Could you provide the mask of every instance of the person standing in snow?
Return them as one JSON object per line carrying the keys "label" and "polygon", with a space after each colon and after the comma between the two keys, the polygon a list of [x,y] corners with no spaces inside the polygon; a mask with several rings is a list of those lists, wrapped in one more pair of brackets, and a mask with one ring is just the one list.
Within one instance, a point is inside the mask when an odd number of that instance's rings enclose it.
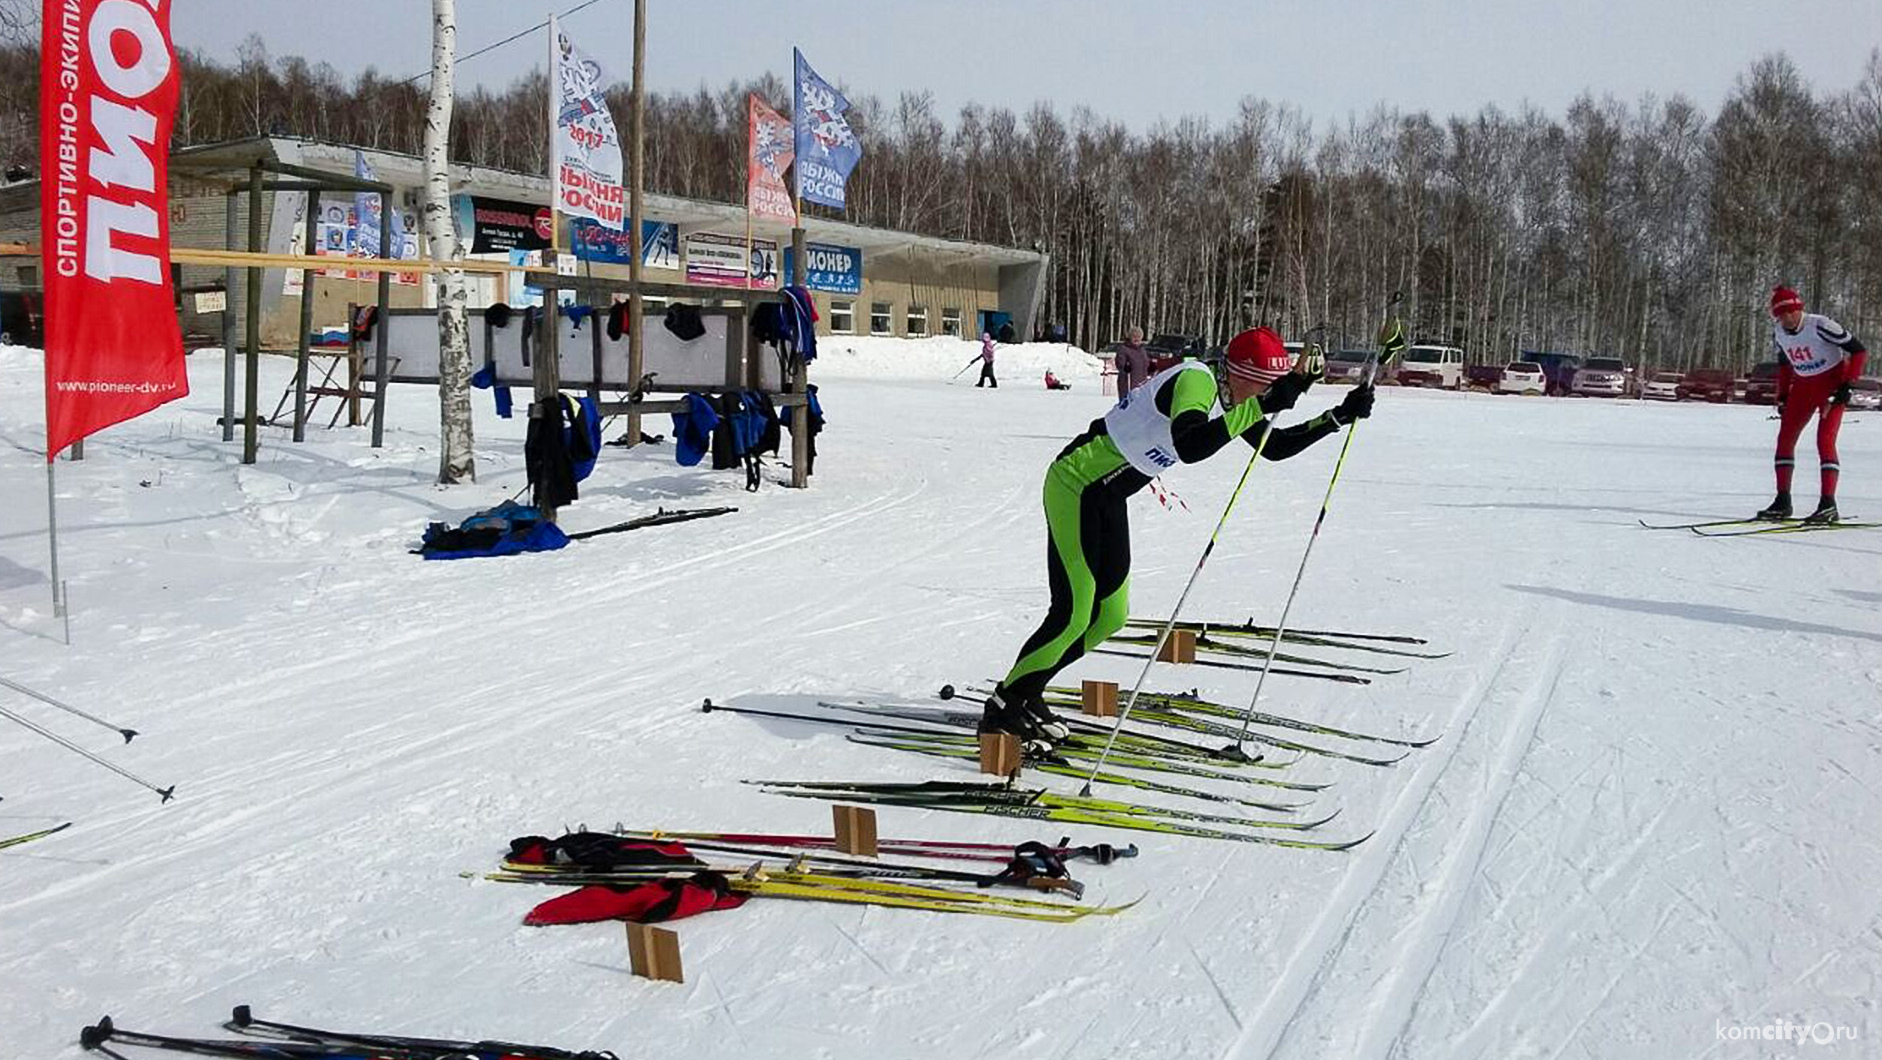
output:
{"label": "person standing in snow", "polygon": [[982,363],[981,372],[976,388],[990,385],[996,389],[998,385],[994,372],[995,342],[990,332],[982,332],[980,359]]}
{"label": "person standing in snow", "polygon": [[[984,705],[980,732],[1014,733],[1036,751],[1064,738],[1069,730],[1043,703],[1043,691],[1060,670],[1122,629],[1128,616],[1129,544],[1127,499],[1171,466],[1206,460],[1239,436],[1270,460],[1286,460],[1356,419],[1370,416],[1375,396],[1371,384],[1357,387],[1337,406],[1302,424],[1273,428],[1271,417],[1292,407],[1314,379],[1307,373],[1325,361],[1309,357],[1293,370],[1280,337],[1265,327],[1239,333],[1225,348],[1223,381],[1205,363],[1189,359],[1161,372],[1130,393],[1062,450],[1046,471],[1043,494],[1048,536],[1049,611]],[[1215,415],[1224,381],[1229,408]]]}
{"label": "person standing in snow", "polygon": [[1120,396],[1128,394],[1145,383],[1148,378],[1149,356],[1144,344],[1144,331],[1139,327],[1134,326],[1129,329],[1127,340],[1118,346],[1115,355],[1115,360]]}
{"label": "person standing in snow", "polygon": [[1773,502],[1755,516],[1760,520],[1782,520],[1792,517],[1790,490],[1794,470],[1796,444],[1805,425],[1816,414],[1818,422],[1816,440],[1820,463],[1820,497],[1818,506],[1803,522],[1815,524],[1836,522],[1839,517],[1835,497],[1840,471],[1836,442],[1853,383],[1861,377],[1867,350],[1855,336],[1826,316],[1805,312],[1802,300],[1794,290],[1780,285],[1773,290],[1770,309],[1775,319],[1774,345],[1780,364],[1777,392],[1780,422],[1774,461],[1777,493]]}

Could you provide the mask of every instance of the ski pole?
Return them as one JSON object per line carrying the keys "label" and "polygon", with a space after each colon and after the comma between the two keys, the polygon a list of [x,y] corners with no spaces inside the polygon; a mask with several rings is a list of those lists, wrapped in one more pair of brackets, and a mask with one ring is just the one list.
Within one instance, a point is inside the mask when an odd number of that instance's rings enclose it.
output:
{"label": "ski pole", "polygon": [[158,794],[163,802],[169,801],[173,796],[175,784],[168,788],[160,788],[141,778],[80,747],[72,742],[0,706],[0,717],[5,717],[130,780]]}
{"label": "ski pole", "polygon": [[[1330,506],[1330,500],[1360,422],[1356,420],[1349,426],[1290,590],[1274,629],[1248,710],[1245,714],[1235,744],[1225,750],[1237,756],[1245,755],[1244,747],[1251,721],[1286,627],[1288,617],[1304,576],[1305,570]],[[1382,363],[1388,361],[1406,346],[1402,321],[1397,318],[1395,310],[1402,297],[1402,291],[1394,294],[1388,306],[1390,317],[1381,330],[1381,355],[1369,364],[1364,386],[1372,386]]]}
{"label": "ski pole", "polygon": [[139,733],[135,730],[119,726],[3,677],[0,677],[0,687],[5,687],[42,702],[118,732],[124,739],[127,744]]}
{"label": "ski pole", "polygon": [[977,357],[972,359],[958,371],[954,376],[950,378],[949,383],[958,378],[963,374],[977,362],[982,358]]}

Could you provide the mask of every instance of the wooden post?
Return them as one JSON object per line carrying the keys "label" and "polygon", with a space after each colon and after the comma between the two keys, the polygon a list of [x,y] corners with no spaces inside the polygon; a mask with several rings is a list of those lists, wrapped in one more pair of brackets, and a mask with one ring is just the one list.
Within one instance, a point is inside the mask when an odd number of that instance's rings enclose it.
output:
{"label": "wooden post", "polygon": [[[295,397],[292,439],[296,444],[305,440],[306,399],[311,326],[313,319],[314,286],[317,273],[310,262],[302,271],[303,286],[300,308],[295,381]],[[311,257],[317,252],[318,228],[319,192],[311,187],[305,194],[304,237],[305,253]]]}
{"label": "wooden post", "polygon": [[987,733],[979,735],[979,767],[981,773],[1003,777],[1014,777],[1020,772],[1022,762],[1018,737],[1010,733]]}
{"label": "wooden post", "polygon": [[[232,266],[224,268],[224,310],[222,314],[222,337],[224,348],[224,368],[222,440],[227,443],[234,440],[235,413],[236,336],[235,311],[237,304],[237,270]],[[239,185],[232,185],[227,192],[225,206],[225,249],[232,251],[237,249],[235,228],[237,224]]]}
{"label": "wooden post", "polygon": [[[791,486],[804,489],[808,484],[810,455],[809,409],[807,404],[800,404],[791,408],[792,462]],[[807,278],[806,233],[801,224],[801,198],[797,204],[800,224],[792,229],[792,248],[793,254],[792,281],[794,285],[802,286]],[[790,367],[791,377],[786,385],[787,393],[807,394],[807,368],[801,358],[796,358]]]}
{"label": "wooden post", "polygon": [[[628,324],[629,330],[629,387],[637,388],[644,373],[642,303],[640,285],[643,279],[643,232],[644,134],[645,112],[644,73],[646,0],[635,0],[631,93],[630,204],[630,244],[632,248],[629,265],[632,288],[629,298]],[[642,437],[641,415],[634,410],[627,414],[626,429],[630,447],[639,445]]]}
{"label": "wooden post", "polygon": [[670,930],[649,925],[629,922],[626,927],[631,969],[635,976],[659,981],[684,982],[677,934]]}
{"label": "wooden post", "polygon": [[844,853],[859,856],[874,857],[878,854],[877,828],[875,811],[864,807],[837,805],[832,807],[837,849]]}
{"label": "wooden post", "polygon": [[1173,663],[1192,663],[1196,661],[1197,638],[1195,630],[1172,630],[1157,656],[1158,661]]}
{"label": "wooden post", "polygon": [[363,379],[363,365],[356,326],[359,307],[356,303],[348,302],[346,324],[348,335],[348,383],[347,387],[348,427],[360,426],[360,389]]}
{"label": "wooden post", "polygon": [[[256,464],[258,448],[258,377],[261,336],[262,268],[252,265],[247,271],[245,291],[246,317],[245,385],[244,390],[245,406],[242,463]],[[248,240],[250,253],[260,254],[262,247],[262,216],[263,170],[257,165],[251,168],[248,192]]]}
{"label": "wooden post", "polygon": [[1118,713],[1117,699],[1118,683],[1106,681],[1086,680],[1082,682],[1081,694],[1082,708],[1085,714],[1100,717],[1115,717]]}
{"label": "wooden post", "polygon": [[[377,311],[375,317],[375,395],[373,414],[371,448],[383,447],[385,409],[389,380],[388,336],[389,324],[390,273],[380,271],[377,275]],[[391,257],[391,228],[393,213],[390,208],[390,193],[379,192],[381,221],[379,255],[382,260]],[[434,282],[429,274],[425,282]]]}
{"label": "wooden post", "polygon": [[[558,277],[554,272],[557,256],[554,250],[543,251],[544,264],[551,270],[540,277],[543,292],[542,321],[534,330],[536,348],[533,369],[533,400],[529,410],[529,418],[560,417],[560,412],[550,403],[559,400],[559,330]],[[532,498],[541,511],[545,520],[554,523],[556,516],[555,507],[544,504],[539,492]]]}

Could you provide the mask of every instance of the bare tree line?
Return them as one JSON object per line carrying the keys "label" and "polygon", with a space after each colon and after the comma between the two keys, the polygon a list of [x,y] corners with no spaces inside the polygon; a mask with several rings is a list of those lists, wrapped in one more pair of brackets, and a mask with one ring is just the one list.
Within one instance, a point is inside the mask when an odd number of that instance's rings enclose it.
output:
{"label": "bare tree line", "polygon": [[[1781,53],[1754,62],[1713,116],[1681,97],[1627,102],[1584,94],[1560,118],[1533,108],[1443,118],[1381,106],[1365,116],[1318,128],[1293,107],[1249,98],[1226,124],[1189,119],[1135,133],[1080,106],[1067,114],[1046,103],[1021,112],[970,104],[948,122],[926,92],[904,92],[891,102],[859,94],[852,117],[867,152],[850,183],[848,221],[1042,251],[1053,261],[1041,314],[1089,349],[1135,325],[1220,338],[1253,321],[1294,333],[1324,322],[1339,345],[1364,347],[1391,292],[1402,290],[1416,339],[1462,345],[1474,360],[1499,361],[1526,349],[1621,354],[1653,367],[1742,366],[1766,356],[1769,287],[1783,281],[1863,335],[1882,320],[1882,51],[1873,53],[1847,91],[1818,93]],[[276,132],[418,154],[426,116],[425,84],[390,80],[370,70],[347,83],[327,64],[271,55],[252,37],[230,65],[186,52],[177,146]],[[734,203],[744,193],[745,93],[753,90],[788,115],[789,85],[770,74],[751,82],[648,97],[648,189]],[[499,91],[460,91],[452,120],[451,151],[458,160],[535,173],[546,166],[546,84],[538,71]],[[9,164],[34,162],[36,50],[17,44],[0,49],[0,155]],[[627,113],[627,86],[615,86],[616,114]]]}

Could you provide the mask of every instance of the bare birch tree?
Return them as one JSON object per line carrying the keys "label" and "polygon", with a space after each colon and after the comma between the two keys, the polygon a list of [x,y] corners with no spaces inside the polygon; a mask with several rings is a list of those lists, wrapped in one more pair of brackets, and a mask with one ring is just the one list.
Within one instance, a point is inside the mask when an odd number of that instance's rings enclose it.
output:
{"label": "bare birch tree", "polygon": [[[423,159],[425,185],[422,216],[432,259],[460,263],[464,254],[453,229],[450,206],[449,135],[453,105],[455,43],[455,0],[433,0],[432,72]],[[463,270],[449,268],[438,275],[440,355],[439,377],[442,436],[439,483],[454,484],[475,481],[472,421],[469,386],[471,372],[466,315],[467,292]]]}

